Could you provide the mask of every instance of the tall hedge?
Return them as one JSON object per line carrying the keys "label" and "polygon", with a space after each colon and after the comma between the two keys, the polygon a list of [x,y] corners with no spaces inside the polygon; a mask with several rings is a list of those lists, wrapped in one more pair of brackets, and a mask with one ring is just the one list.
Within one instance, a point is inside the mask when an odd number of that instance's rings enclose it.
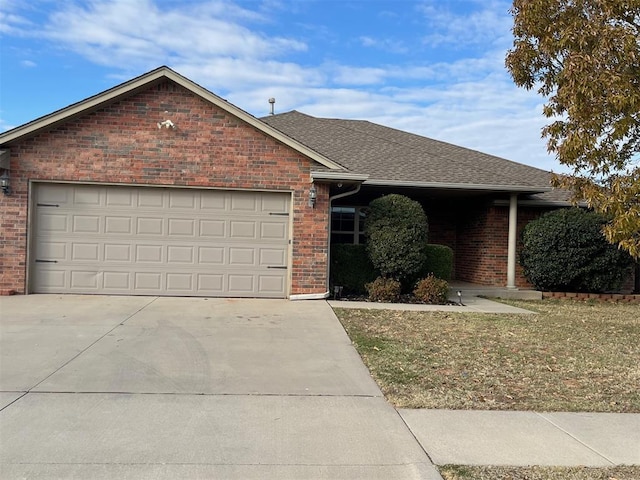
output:
{"label": "tall hedge", "polygon": [[618,290],[628,274],[632,264],[632,259],[627,253],[607,242],[602,232],[602,227],[606,220],[601,215],[576,208],[570,208],[550,212],[529,223],[523,231],[523,247],[520,259],[526,277],[538,289],[551,291],[604,292]]}
{"label": "tall hedge", "polygon": [[330,280],[331,286],[340,286],[344,287],[343,294],[365,294],[366,290],[365,285],[375,280],[379,275],[368,256],[364,245],[346,244],[335,244],[331,246],[331,257]]}
{"label": "tall hedge", "polygon": [[425,250],[428,238],[428,228],[427,217],[421,205],[405,196],[397,194],[390,194],[374,200],[369,204],[369,210],[365,219],[365,233],[367,240],[367,251],[373,264],[383,276],[403,280],[420,271],[425,261]]}

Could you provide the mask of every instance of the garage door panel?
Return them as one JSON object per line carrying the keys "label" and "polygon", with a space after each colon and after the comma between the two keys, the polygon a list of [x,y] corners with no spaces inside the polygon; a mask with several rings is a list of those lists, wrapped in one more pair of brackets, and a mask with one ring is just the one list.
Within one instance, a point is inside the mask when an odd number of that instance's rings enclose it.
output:
{"label": "garage door panel", "polygon": [[73,204],[80,206],[100,206],[103,198],[99,189],[74,189],[73,200]]}
{"label": "garage door panel", "polygon": [[38,185],[38,197],[37,199],[38,203],[48,203],[62,205],[66,205],[70,203],[70,197],[73,193],[73,190],[65,189],[56,184],[49,185],[45,184]]}
{"label": "garage door panel", "polygon": [[50,232],[67,233],[69,224],[67,215],[63,214],[47,213],[39,213],[37,221],[40,230],[44,232]]}
{"label": "garage door panel", "polygon": [[104,246],[104,262],[122,262],[127,263],[131,262],[132,258],[132,245],[128,244],[114,244],[106,243]]}
{"label": "garage door panel", "polygon": [[68,273],[66,270],[57,268],[51,268],[47,266],[40,266],[34,287],[35,291],[49,292],[50,291],[63,292],[68,286],[67,281]]}
{"label": "garage door panel", "polygon": [[163,234],[164,228],[164,218],[138,217],[136,223],[137,227],[136,230],[136,234],[141,235],[153,235],[158,236]]}
{"label": "garage door panel", "polygon": [[261,199],[261,212],[273,212],[288,213],[289,209],[289,198],[282,196],[263,196]]}
{"label": "garage door panel", "polygon": [[70,272],[70,289],[79,289],[87,291],[97,291],[99,286],[98,281],[98,276],[100,275],[98,271],[88,270],[85,271],[81,270],[74,270]]}
{"label": "garage door panel", "polygon": [[112,292],[131,291],[131,280],[132,274],[129,272],[105,271],[103,274],[103,289],[107,292]]}
{"label": "garage door panel", "polygon": [[101,233],[101,217],[97,215],[73,215],[72,220],[72,233],[92,234],[96,234]]}
{"label": "garage door panel", "polygon": [[281,291],[284,287],[284,280],[281,276],[265,275],[261,275],[259,278],[259,289],[264,292],[270,292],[274,294]]}
{"label": "garage door panel", "polygon": [[109,207],[135,207],[135,196],[131,190],[127,189],[111,189],[107,188],[105,192],[105,205]]}
{"label": "garage door panel", "polygon": [[200,225],[199,236],[201,237],[205,237],[224,238],[226,234],[226,222],[223,220],[200,220],[199,225]]}
{"label": "garage door panel", "polygon": [[193,275],[189,273],[168,273],[166,278],[167,284],[167,291],[177,293],[185,293],[193,291]]}
{"label": "garage door panel", "polygon": [[146,290],[149,291],[159,291],[162,285],[162,276],[161,272],[134,272],[134,289],[142,291]]}
{"label": "garage door panel", "polygon": [[164,199],[165,195],[162,189],[145,188],[147,189],[142,189],[137,192],[137,206],[139,207],[164,208]]}
{"label": "garage door panel", "polygon": [[225,248],[221,247],[199,247],[199,253],[198,258],[200,264],[219,265],[223,265],[225,262]]}
{"label": "garage door panel", "polygon": [[171,245],[167,247],[167,263],[180,264],[188,264],[190,265],[195,263],[195,256],[194,247],[190,246],[171,246]]}
{"label": "garage door panel", "polygon": [[136,246],[135,253],[134,261],[137,262],[147,263],[147,262],[159,264],[163,264],[163,247],[160,245],[146,245],[142,244]]}
{"label": "garage door panel", "polygon": [[255,222],[251,221],[230,221],[230,233],[229,237],[232,239],[256,239],[256,227]]}
{"label": "garage door panel", "polygon": [[260,238],[264,239],[281,240],[286,240],[287,234],[287,224],[283,222],[261,222],[260,227]]}
{"label": "garage door panel", "polygon": [[71,250],[71,261],[91,261],[96,262],[100,261],[100,253],[101,249],[99,244],[95,243],[73,243]]}
{"label": "garage door panel", "polygon": [[181,209],[192,210],[196,209],[197,197],[190,191],[177,190],[169,192],[169,207],[172,209]]}
{"label": "garage door panel", "polygon": [[120,216],[116,217],[111,216],[107,216],[105,219],[105,234],[126,234],[130,235],[134,233],[133,230],[133,219],[130,217],[124,217]]}
{"label": "garage door panel", "polygon": [[254,282],[256,278],[252,275],[244,274],[230,274],[228,277],[228,289],[231,294],[246,294],[251,293],[256,290]]}
{"label": "garage door panel", "polygon": [[195,237],[195,227],[196,221],[192,219],[177,219],[169,218],[168,221],[168,236],[180,236],[182,237],[187,236]]}
{"label": "garage door panel", "polygon": [[67,260],[67,256],[68,244],[64,242],[51,242],[43,241],[37,245],[35,253],[36,259],[44,259],[58,261],[62,261]]}
{"label": "garage door panel", "polygon": [[113,294],[275,297],[286,297],[288,281],[289,221],[288,215],[290,195],[285,193],[82,185],[40,184],[35,187],[36,208],[32,263],[32,291],[46,293],[109,293]]}
{"label": "garage door panel", "polygon": [[274,249],[267,248],[259,250],[259,266],[286,266],[287,254],[286,249],[283,248],[279,249]]}

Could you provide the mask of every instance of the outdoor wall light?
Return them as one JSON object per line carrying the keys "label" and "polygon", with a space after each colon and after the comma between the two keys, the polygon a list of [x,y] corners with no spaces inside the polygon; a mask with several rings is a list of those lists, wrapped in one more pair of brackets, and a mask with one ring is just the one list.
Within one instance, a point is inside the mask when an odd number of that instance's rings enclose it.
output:
{"label": "outdoor wall light", "polygon": [[309,206],[313,208],[316,204],[317,192],[314,184],[312,184],[309,193]]}
{"label": "outdoor wall light", "polygon": [[10,183],[9,170],[5,168],[0,178],[0,187],[5,195],[10,195]]}
{"label": "outdoor wall light", "polygon": [[172,128],[170,129],[175,129],[176,127],[174,123],[169,119],[168,119],[161,122],[158,122],[157,125],[158,129],[160,129],[164,127],[167,129]]}

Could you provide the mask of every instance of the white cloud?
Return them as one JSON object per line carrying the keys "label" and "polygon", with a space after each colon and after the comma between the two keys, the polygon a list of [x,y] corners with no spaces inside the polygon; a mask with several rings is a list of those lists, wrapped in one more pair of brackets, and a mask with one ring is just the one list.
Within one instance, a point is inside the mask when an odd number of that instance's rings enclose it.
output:
{"label": "white cloud", "polygon": [[506,13],[509,7],[509,3],[499,0],[486,0],[480,1],[466,0],[460,2],[471,8],[471,12],[457,13],[450,7],[451,2],[444,2],[440,0],[426,0],[419,6],[418,11],[423,14],[426,25],[430,33],[424,36],[423,40],[425,44],[434,47],[445,45],[457,47],[473,45],[481,45],[484,49],[488,45],[501,45],[509,38],[511,19]]}
{"label": "white cloud", "polygon": [[147,65],[153,65],[188,60],[205,65],[210,58],[225,57],[247,59],[262,59],[280,56],[286,53],[303,51],[307,48],[303,42],[282,36],[268,37],[243,26],[240,21],[259,21],[262,17],[254,12],[243,9],[230,2],[211,2],[199,4],[181,4],[177,7],[162,10],[151,0],[102,0],[83,5],[70,5],[53,14],[45,32],[48,38],[65,46],[99,64],[115,67],[133,63]]}
{"label": "white cloud", "polygon": [[[165,64],[250,113],[260,116],[269,114],[268,98],[276,97],[276,113],[296,109],[315,116],[364,119],[464,146],[543,168],[558,170],[556,161],[546,153],[540,130],[544,122],[539,99],[535,94],[518,89],[512,83],[504,67],[509,19],[506,1],[475,2],[473,13],[459,15],[434,0],[421,3],[421,9],[433,33],[425,37],[431,42],[486,45],[475,54],[458,55],[457,60],[428,63],[409,63],[403,54],[392,64],[376,64],[374,59],[363,65],[363,59],[326,61],[305,56],[308,46],[306,42],[287,33],[269,34],[262,27],[273,23],[286,4],[278,0],[269,0],[264,3],[235,4],[231,0],[193,1],[172,5],[149,0],[95,0],[91,2],[59,3],[47,23],[39,28],[12,34],[39,35],[38,30],[55,46],[73,51],[95,64],[107,66],[121,80]],[[374,48],[401,49],[402,43],[364,35],[360,44]],[[14,29],[25,23],[12,19]],[[326,24],[313,27],[327,29]]]}

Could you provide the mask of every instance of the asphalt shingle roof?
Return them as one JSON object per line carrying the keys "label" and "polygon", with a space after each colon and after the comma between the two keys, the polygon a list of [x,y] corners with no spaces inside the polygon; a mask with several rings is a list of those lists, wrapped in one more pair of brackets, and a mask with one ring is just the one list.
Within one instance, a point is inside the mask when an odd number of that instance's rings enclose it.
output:
{"label": "asphalt shingle roof", "polygon": [[531,187],[531,192],[541,192],[550,186],[550,172],[514,162],[506,159],[366,121],[320,118],[293,111],[261,118],[262,121],[353,172],[370,175],[367,183],[389,183],[406,182],[417,185],[432,184],[471,186]]}

